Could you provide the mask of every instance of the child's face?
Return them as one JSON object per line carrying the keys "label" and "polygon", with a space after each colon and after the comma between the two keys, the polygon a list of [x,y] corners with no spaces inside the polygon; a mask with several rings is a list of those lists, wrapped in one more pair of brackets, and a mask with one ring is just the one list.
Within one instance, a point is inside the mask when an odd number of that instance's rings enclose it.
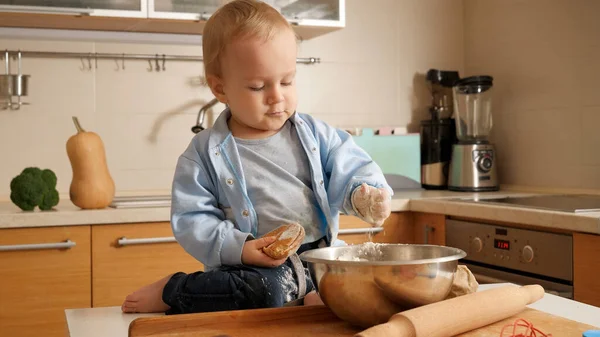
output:
{"label": "child's face", "polygon": [[297,97],[295,81],[297,48],[295,36],[288,30],[280,30],[271,40],[265,41],[254,39],[236,41],[227,47],[221,62],[223,76],[220,80],[224,97],[231,110],[232,116],[229,124],[234,136],[254,138],[266,137],[275,134],[284,124],[287,119],[295,112],[297,104]]}

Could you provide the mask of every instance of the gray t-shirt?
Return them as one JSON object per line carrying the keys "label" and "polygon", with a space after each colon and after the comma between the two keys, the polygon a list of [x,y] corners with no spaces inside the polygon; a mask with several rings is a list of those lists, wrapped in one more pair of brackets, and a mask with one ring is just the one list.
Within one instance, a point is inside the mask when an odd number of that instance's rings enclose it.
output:
{"label": "gray t-shirt", "polygon": [[[235,138],[242,165],[248,194],[258,216],[258,224],[257,235],[260,236],[283,224],[295,222],[303,226],[306,234],[304,242],[311,242],[323,237],[320,210],[312,189],[310,169],[308,159],[293,124],[288,120],[278,133],[265,139],[251,140]],[[228,220],[235,221],[232,213],[226,212]]]}

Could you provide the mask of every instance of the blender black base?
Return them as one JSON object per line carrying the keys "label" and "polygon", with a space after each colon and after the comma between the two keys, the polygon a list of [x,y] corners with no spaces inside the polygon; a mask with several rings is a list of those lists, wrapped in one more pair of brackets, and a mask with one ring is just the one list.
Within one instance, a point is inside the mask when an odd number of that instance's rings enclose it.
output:
{"label": "blender black base", "polygon": [[448,186],[446,185],[441,186],[439,185],[434,185],[422,184],[422,187],[427,190],[447,190],[448,188]]}
{"label": "blender black base", "polygon": [[490,192],[499,191],[499,186],[481,187],[464,187],[448,186],[448,190],[452,191],[461,192]]}

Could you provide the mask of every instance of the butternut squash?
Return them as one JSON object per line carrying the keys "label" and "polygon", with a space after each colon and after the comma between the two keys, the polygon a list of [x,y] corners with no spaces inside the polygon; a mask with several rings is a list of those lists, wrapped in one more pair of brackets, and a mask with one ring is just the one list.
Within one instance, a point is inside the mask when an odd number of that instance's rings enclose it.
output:
{"label": "butternut squash", "polygon": [[66,144],[67,153],[72,167],[73,176],[70,186],[70,200],[77,206],[83,209],[99,209],[107,207],[113,201],[115,190],[115,185],[108,169],[104,145],[99,135],[93,132],[85,131],[79,123],[77,117],[73,117],[73,121],[78,132],[69,138]]}

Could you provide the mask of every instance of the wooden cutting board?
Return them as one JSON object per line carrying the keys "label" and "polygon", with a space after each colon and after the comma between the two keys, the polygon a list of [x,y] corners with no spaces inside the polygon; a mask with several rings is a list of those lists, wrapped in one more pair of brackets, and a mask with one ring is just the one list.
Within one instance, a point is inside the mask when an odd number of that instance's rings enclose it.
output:
{"label": "wooden cutting board", "polygon": [[[346,323],[338,318],[325,306],[300,306],[270,309],[260,309],[166,316],[137,318],[129,325],[129,337],[142,337],[151,336],[155,337],[178,336],[212,337],[289,336],[295,337],[338,336],[352,336],[362,330]],[[522,318],[530,322],[543,333],[552,333],[553,337],[569,336],[576,337],[582,336],[582,332],[596,328],[592,326],[555,316],[536,310],[528,308],[520,314],[488,326],[458,336],[463,337],[500,337],[500,333],[503,326],[514,323],[517,318]]]}

